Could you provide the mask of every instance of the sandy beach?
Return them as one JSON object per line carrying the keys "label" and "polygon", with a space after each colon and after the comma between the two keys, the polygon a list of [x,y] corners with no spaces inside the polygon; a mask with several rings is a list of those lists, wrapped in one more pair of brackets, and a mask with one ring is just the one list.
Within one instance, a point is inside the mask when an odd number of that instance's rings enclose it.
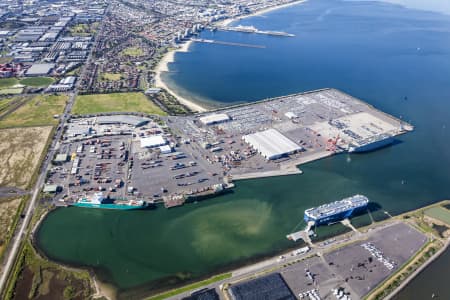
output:
{"label": "sandy beach", "polygon": [[174,62],[175,54],[178,52],[187,52],[189,48],[193,41],[187,41],[181,45],[181,47],[170,51],[166,53],[160,61],[155,69],[155,86],[165,89],[168,93],[175,97],[180,103],[186,106],[193,111],[198,112],[203,112],[208,110],[200,105],[199,105],[192,101],[180,96],[167,86],[165,82],[161,78],[161,72],[169,72],[168,64]]}
{"label": "sandy beach", "polygon": [[232,23],[238,20],[240,20],[251,17],[262,15],[270,12],[276,10],[288,7],[302,3],[306,2],[308,0],[297,0],[299,1],[294,1],[289,3],[278,5],[272,6],[256,11],[253,13],[235,18],[231,18],[220,21],[215,24],[218,26],[227,26]]}
{"label": "sandy beach", "polygon": [[[158,64],[154,70],[155,74],[155,86],[164,89],[173,96],[179,100],[179,102],[196,112],[204,112],[208,110],[208,109],[199,104],[198,104],[191,100],[184,98],[168,87],[166,83],[162,80],[161,75],[162,72],[169,72],[168,64],[174,62],[176,52],[188,52],[192,41],[187,41],[178,48],[170,51],[165,54]],[[217,26],[226,26],[235,21],[251,17],[260,15],[279,9],[284,8],[302,3],[308,0],[300,0],[280,5],[277,5],[265,8],[257,11],[251,14],[235,18],[231,18],[220,21],[214,24]]]}

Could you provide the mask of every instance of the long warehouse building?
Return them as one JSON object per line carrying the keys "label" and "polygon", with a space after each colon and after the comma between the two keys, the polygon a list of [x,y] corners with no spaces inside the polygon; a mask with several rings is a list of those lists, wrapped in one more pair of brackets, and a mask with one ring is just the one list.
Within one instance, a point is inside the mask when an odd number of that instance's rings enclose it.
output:
{"label": "long warehouse building", "polygon": [[249,144],[257,151],[268,160],[273,160],[302,150],[302,147],[298,145],[282,134],[274,129],[269,129],[264,131],[255,133],[243,136],[242,138],[245,142]]}

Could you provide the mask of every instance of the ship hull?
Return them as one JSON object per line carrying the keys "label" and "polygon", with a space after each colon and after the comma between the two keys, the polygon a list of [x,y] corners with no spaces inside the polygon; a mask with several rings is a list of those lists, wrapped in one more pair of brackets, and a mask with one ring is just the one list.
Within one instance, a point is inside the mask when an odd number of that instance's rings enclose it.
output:
{"label": "ship hull", "polygon": [[70,205],[70,206],[88,208],[106,209],[115,210],[136,210],[143,209],[147,207],[147,205],[140,205],[140,206],[117,204],[112,203],[104,204],[83,203],[81,203],[77,202]]}
{"label": "ship hull", "polygon": [[355,153],[368,152],[384,147],[385,147],[393,143],[394,141],[394,137],[391,137],[384,139],[368,144],[360,146],[355,147],[351,147],[351,149],[349,149],[349,152]]}
{"label": "ship hull", "polygon": [[322,218],[315,219],[310,217],[305,214],[304,217],[305,222],[314,222],[315,226],[326,225],[328,224],[337,222],[355,215],[363,211],[367,208],[367,204],[359,207],[353,208],[346,211],[343,211],[333,215],[324,217]]}

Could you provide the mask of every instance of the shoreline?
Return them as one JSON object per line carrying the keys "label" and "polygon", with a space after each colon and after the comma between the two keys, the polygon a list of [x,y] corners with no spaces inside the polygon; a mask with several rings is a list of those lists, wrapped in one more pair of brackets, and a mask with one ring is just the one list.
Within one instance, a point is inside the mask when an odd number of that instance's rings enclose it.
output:
{"label": "shoreline", "polygon": [[168,64],[174,62],[175,58],[175,54],[178,52],[188,52],[189,48],[193,42],[188,40],[187,42],[183,43],[180,48],[173,49],[168,51],[162,58],[158,63],[154,70],[155,74],[154,81],[155,86],[164,89],[170,94],[174,97],[182,104],[186,106],[193,111],[198,112],[204,112],[208,110],[206,108],[196,103],[181,96],[167,86],[167,84],[162,80],[161,75],[162,72],[169,72]]}
{"label": "shoreline", "polygon": [[[155,74],[154,79],[154,83],[155,87],[163,88],[171,95],[177,99],[180,103],[186,106],[190,109],[195,112],[206,112],[210,110],[201,104],[194,101],[186,98],[180,95],[177,92],[170,88],[168,86],[161,77],[161,73],[170,71],[169,70],[168,64],[175,61],[175,56],[177,52],[189,52],[189,49],[193,41],[190,40],[185,42],[178,48],[173,49],[165,53],[154,69]],[[218,26],[227,26],[232,23],[236,21],[251,17],[257,16],[276,10],[288,7],[306,2],[308,0],[299,0],[283,4],[267,7],[254,12],[248,15],[230,18],[213,23]]]}
{"label": "shoreline", "polygon": [[426,261],[417,269],[411,274],[395,289],[384,299],[386,300],[392,300],[396,296],[413,280],[420,274],[429,266],[434,262],[449,248],[450,244],[450,240],[447,240],[442,248],[438,250],[435,254]]}
{"label": "shoreline", "polygon": [[309,1],[307,0],[297,0],[291,2],[278,5],[276,5],[264,8],[247,15],[230,18],[223,20],[217,22],[216,25],[221,26],[227,26],[232,23],[236,21],[242,20],[246,18],[258,16],[271,12],[276,10],[285,8],[299,4]]}

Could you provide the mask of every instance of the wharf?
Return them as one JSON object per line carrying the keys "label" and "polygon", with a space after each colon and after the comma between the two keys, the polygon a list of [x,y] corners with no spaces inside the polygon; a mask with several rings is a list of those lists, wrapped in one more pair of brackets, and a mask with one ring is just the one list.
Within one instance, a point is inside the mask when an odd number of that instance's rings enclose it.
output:
{"label": "wharf", "polygon": [[191,38],[191,41],[195,42],[212,44],[216,44],[232,46],[244,47],[253,48],[258,48],[263,49],[267,47],[263,45],[258,45],[241,43],[229,42],[213,40],[209,39],[205,39]]}
{"label": "wharf", "polygon": [[223,27],[219,27],[216,29],[223,31],[230,31],[247,33],[251,33],[269,35],[273,36],[290,37],[295,37],[295,35],[293,34],[288,33],[279,31],[267,31],[259,30],[252,26],[250,27],[246,27],[242,26],[232,27],[227,26]]}
{"label": "wharf", "polygon": [[299,169],[295,167],[294,168],[286,169],[274,170],[262,172],[255,172],[251,173],[239,174],[232,175],[232,179],[235,180],[254,179],[258,178],[273,177],[281,176],[294,175],[298,175],[304,173]]}

